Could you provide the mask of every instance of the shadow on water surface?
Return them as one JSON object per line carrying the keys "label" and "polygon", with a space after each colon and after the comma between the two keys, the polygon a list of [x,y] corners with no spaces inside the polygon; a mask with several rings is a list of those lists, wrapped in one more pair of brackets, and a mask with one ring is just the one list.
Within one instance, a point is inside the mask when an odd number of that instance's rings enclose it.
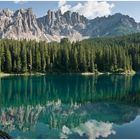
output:
{"label": "shadow on water surface", "polygon": [[0,103],[1,107],[0,112],[0,128],[15,138],[97,138],[101,137],[105,138],[111,136],[115,136],[117,128],[116,125],[121,126],[134,120],[139,115],[140,97],[140,75],[130,76],[118,75],[114,75],[106,76],[108,75],[97,76],[63,75],[49,75],[47,76],[19,76],[0,78]]}

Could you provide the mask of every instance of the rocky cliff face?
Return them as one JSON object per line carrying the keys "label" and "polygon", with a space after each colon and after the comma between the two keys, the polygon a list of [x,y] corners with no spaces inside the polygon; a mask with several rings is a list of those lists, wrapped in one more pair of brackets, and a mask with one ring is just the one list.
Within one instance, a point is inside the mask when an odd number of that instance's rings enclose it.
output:
{"label": "rocky cliff face", "polygon": [[109,36],[114,36],[128,34],[138,32],[140,31],[140,27],[138,23],[136,23],[134,19],[126,15],[123,15],[119,13],[115,14],[111,16],[98,18],[98,17],[90,21],[90,22],[87,26],[86,31],[86,35],[92,36],[92,37]]}
{"label": "rocky cliff face", "polygon": [[21,9],[14,12],[7,9],[0,11],[0,38],[10,38],[18,40],[23,39],[34,40],[38,40],[36,41],[42,40],[51,41],[51,36],[48,34],[44,34],[39,27],[37,21],[36,17],[33,13],[31,8],[27,8],[29,9]]}
{"label": "rocky cliff face", "polygon": [[1,38],[8,38],[21,39],[25,38],[32,39],[40,39],[40,37],[44,37],[42,35],[42,33],[37,24],[36,18],[35,15],[33,15],[32,9],[21,9],[14,12],[11,11],[7,9],[8,10],[2,10],[0,13],[0,24],[1,28],[0,30]]}
{"label": "rocky cliff face", "polygon": [[57,36],[58,38],[67,37],[72,40],[76,40],[84,38],[83,37],[80,31],[81,31],[85,28],[87,23],[88,23],[88,19],[87,19],[83,16],[81,16],[77,13],[73,12],[72,14],[70,11],[68,11],[63,14],[62,14],[60,10],[56,11],[57,12],[51,11],[49,10],[46,16],[42,17],[37,19],[39,27],[40,27],[41,31],[45,33],[45,34],[48,33],[53,36]]}
{"label": "rocky cliff face", "polygon": [[130,33],[139,32],[140,30],[140,24],[136,23],[134,19],[127,16],[121,14],[117,14],[110,16],[106,17],[96,18],[92,20],[89,20],[85,17],[75,12],[66,11],[63,15],[60,10],[56,11],[53,11],[49,10],[45,16],[38,18],[34,15],[32,10],[33,9],[29,8],[27,9],[20,9],[16,11],[12,11],[8,9],[1,10],[0,13],[0,38],[11,38],[20,40],[21,39],[29,39],[33,40],[34,39],[38,41],[40,40],[53,41],[60,41],[61,38],[66,37],[70,39],[71,41],[80,40],[91,37],[109,36],[113,36],[126,34]]}

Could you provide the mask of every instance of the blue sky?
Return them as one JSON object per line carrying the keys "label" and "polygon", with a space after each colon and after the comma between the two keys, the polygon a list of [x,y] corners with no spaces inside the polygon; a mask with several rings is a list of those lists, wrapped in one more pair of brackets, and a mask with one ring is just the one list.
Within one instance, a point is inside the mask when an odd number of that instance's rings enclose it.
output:
{"label": "blue sky", "polygon": [[[51,10],[58,9],[58,1],[30,1],[19,3],[21,2],[17,3],[8,1],[0,1],[0,9],[8,8],[14,10],[16,10],[20,8],[29,8],[29,7],[33,8],[34,13],[39,17],[39,16],[44,16],[48,9],[53,9]],[[138,22],[140,22],[140,14],[139,16],[140,10],[140,1],[121,1],[113,2],[115,1],[111,1],[109,2],[105,2],[110,5],[112,4],[115,6],[112,6],[109,10],[111,11],[107,11],[108,9],[105,9],[106,14],[108,14],[108,12],[110,12],[109,14],[112,14],[120,12],[120,13],[125,14],[126,14],[132,17]],[[79,2],[73,1],[68,1],[64,4],[67,5],[71,5],[71,8],[79,3],[83,4],[86,2],[82,1],[83,2],[77,1]],[[102,10],[100,10],[99,11],[100,7],[105,7],[103,6],[98,5],[97,9],[99,10],[95,11],[94,13],[94,15],[93,17],[95,17],[97,12],[99,13],[96,15],[101,15],[101,17],[103,13],[104,15],[104,10],[102,13]],[[91,16],[92,18],[91,14],[91,12],[89,16]],[[87,17],[88,15],[89,13],[87,13]],[[107,4],[106,6],[108,6]]]}

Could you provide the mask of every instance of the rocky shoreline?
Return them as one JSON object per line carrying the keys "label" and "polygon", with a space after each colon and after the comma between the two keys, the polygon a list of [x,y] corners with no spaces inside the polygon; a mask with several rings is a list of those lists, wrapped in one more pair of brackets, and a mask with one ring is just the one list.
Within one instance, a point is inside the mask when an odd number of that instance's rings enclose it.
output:
{"label": "rocky shoreline", "polygon": [[96,76],[101,75],[112,75],[110,74],[119,75],[133,75],[138,74],[138,72],[132,71],[128,71],[124,72],[119,72],[121,73],[117,72],[119,73],[109,72],[90,72],[76,73],[41,73],[37,72],[31,73],[6,73],[2,72],[0,73],[0,77],[13,76],[39,76],[51,74],[68,74],[72,75],[73,74],[87,76],[98,75]]}

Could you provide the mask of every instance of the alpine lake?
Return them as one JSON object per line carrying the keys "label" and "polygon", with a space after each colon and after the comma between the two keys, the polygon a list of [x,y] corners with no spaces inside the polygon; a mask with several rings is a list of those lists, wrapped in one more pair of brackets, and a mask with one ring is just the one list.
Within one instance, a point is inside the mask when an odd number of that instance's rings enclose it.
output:
{"label": "alpine lake", "polygon": [[72,74],[70,75],[66,74],[54,75],[34,76],[9,76],[0,78],[0,130],[6,133],[13,138],[37,138],[39,139],[44,138],[48,139],[57,138],[69,138],[73,139],[102,138],[122,138],[120,139],[127,138],[140,138],[140,75],[137,74],[133,76],[119,75],[113,75],[88,76]]}

